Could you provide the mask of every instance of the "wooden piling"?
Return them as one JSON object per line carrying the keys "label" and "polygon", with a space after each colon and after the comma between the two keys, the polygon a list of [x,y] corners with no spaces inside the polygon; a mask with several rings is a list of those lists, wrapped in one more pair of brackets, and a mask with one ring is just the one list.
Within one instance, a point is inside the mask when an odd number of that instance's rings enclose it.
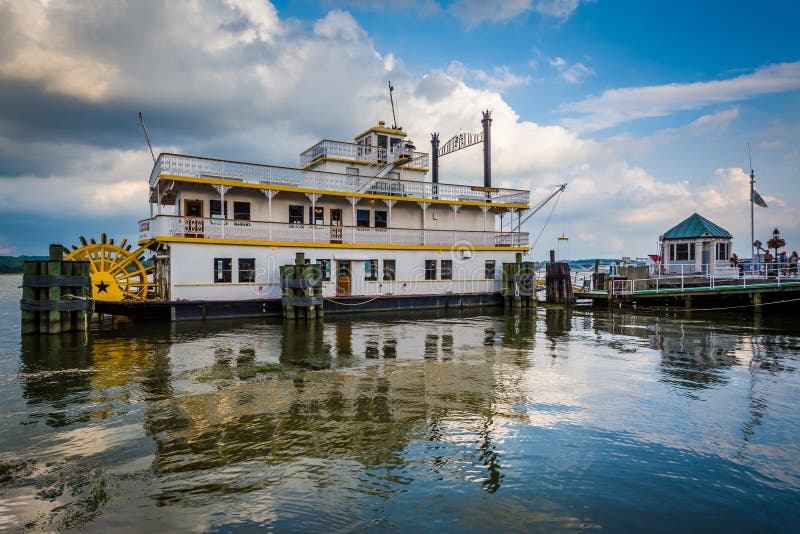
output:
{"label": "wooden piling", "polygon": [[569,263],[565,262],[555,262],[555,250],[550,250],[550,262],[546,267],[546,294],[547,302],[559,304],[570,304],[574,302],[574,295],[571,280],[571,276]]}
{"label": "wooden piling", "polygon": [[21,316],[21,332],[26,335],[40,333],[57,334],[74,330],[83,330],[87,327],[86,314],[90,304],[88,300],[90,287],[89,266],[88,262],[63,261],[63,247],[59,244],[50,245],[50,258],[45,261],[25,261],[23,273],[23,294],[20,302]]}
{"label": "wooden piling", "polygon": [[317,264],[305,264],[304,253],[298,253],[294,265],[285,265],[280,267],[283,316],[287,319],[314,319],[323,315],[322,280],[321,266]]}

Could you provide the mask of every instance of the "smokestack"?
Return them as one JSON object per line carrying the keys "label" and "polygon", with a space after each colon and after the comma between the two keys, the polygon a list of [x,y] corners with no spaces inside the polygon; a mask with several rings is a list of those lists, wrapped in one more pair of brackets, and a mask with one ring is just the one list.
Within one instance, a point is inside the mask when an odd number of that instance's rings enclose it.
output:
{"label": "smokestack", "polygon": [[490,110],[482,111],[483,115],[482,123],[483,129],[484,157],[484,187],[488,188],[492,186],[491,175],[491,144],[490,129],[492,120]]}
{"label": "smokestack", "polygon": [[432,183],[438,183],[438,162],[439,154],[438,156],[439,144],[439,132],[435,132],[431,134],[431,145],[432,167]]}

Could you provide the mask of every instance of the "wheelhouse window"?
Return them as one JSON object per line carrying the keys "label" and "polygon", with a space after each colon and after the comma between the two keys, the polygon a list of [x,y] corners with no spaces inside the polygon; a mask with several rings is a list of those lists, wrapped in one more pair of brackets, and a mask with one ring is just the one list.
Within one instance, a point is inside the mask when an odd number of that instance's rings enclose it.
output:
{"label": "wheelhouse window", "polygon": [[396,260],[383,260],[383,280],[388,281],[392,281],[396,280]]}
{"label": "wheelhouse window", "polygon": [[232,258],[214,258],[214,283],[231,283],[232,279]]}
{"label": "wheelhouse window", "polygon": [[304,218],[304,213],[303,206],[293,205],[289,205],[289,224],[303,224]]}
{"label": "wheelhouse window", "polygon": [[377,281],[378,277],[378,260],[376,259],[365,260],[365,280],[370,281]]}
{"label": "wheelhouse window", "polygon": [[717,249],[716,260],[725,260],[729,259],[730,255],[730,243],[717,243]]}
{"label": "wheelhouse window", "polygon": [[695,249],[694,244],[686,243],[671,244],[670,254],[671,260],[676,262],[685,261],[695,261]]}
{"label": "wheelhouse window", "polygon": [[233,214],[235,220],[251,220],[251,206],[250,202],[245,202],[233,201]]}
{"label": "wheelhouse window", "polygon": [[244,283],[255,282],[255,258],[240,258],[238,261],[238,279],[240,283]]}
{"label": "wheelhouse window", "polygon": [[346,174],[351,175],[359,175],[359,169],[355,167],[347,167],[346,170]]}
{"label": "wheelhouse window", "polygon": [[452,280],[452,260],[441,260],[440,278],[443,280]]}
{"label": "wheelhouse window", "polygon": [[321,267],[322,281],[330,281],[331,259],[317,259],[316,263],[320,265]]}
{"label": "wheelhouse window", "polygon": [[357,227],[370,227],[370,211],[366,210],[359,209],[357,212]]}
{"label": "wheelhouse window", "polygon": [[495,260],[485,260],[485,279],[495,279],[495,271],[496,265]]}
{"label": "wheelhouse window", "polygon": [[324,225],[324,207],[309,207],[309,212],[311,224],[318,225]]}
{"label": "wheelhouse window", "polygon": [[374,213],[374,226],[377,228],[387,228],[388,224],[388,218],[387,211],[377,211],[377,209]]}
{"label": "wheelhouse window", "polygon": [[425,260],[425,280],[436,280],[437,264],[437,260]]}
{"label": "wheelhouse window", "polygon": [[219,200],[210,200],[210,214],[212,219],[227,219],[228,217],[227,202],[225,202],[223,215],[223,203]]}

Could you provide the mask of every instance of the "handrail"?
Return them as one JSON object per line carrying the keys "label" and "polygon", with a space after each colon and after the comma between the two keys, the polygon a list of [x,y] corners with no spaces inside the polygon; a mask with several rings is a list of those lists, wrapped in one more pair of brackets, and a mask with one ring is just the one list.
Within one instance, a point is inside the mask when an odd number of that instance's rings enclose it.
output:
{"label": "handrail", "polygon": [[161,153],[157,159],[151,172],[150,181],[151,189],[162,174],[197,177],[216,177],[240,182],[342,192],[359,193],[367,185],[367,194],[402,197],[472,202],[488,202],[529,205],[529,191],[501,188],[486,192],[485,188],[460,184],[432,183],[428,182],[387,178],[378,180],[374,177],[308,170],[166,153]]}
{"label": "handrail", "polygon": [[346,225],[319,225],[308,223],[294,223],[168,215],[158,215],[139,221],[140,239],[149,239],[160,236],[181,237],[201,235],[206,238],[261,240],[295,242],[364,244],[454,246],[528,247],[529,234],[525,232],[499,232],[464,230],[444,230],[440,229],[363,227]]}
{"label": "handrail", "polygon": [[[396,154],[392,154],[392,148],[384,148],[376,146],[329,140],[325,139],[307,149],[300,154],[300,164],[302,168],[321,158],[332,157],[372,163],[388,163]],[[401,166],[408,167],[423,168],[427,170],[429,153],[413,151],[410,161]]]}

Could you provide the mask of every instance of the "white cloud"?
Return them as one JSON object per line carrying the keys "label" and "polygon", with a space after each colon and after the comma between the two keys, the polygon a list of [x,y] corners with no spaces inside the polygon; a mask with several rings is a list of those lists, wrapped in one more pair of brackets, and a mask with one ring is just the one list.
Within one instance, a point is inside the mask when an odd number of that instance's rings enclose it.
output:
{"label": "white cloud", "polygon": [[531,76],[514,74],[508,66],[500,66],[494,67],[490,73],[480,69],[472,69],[468,68],[462,63],[458,61],[452,61],[447,68],[447,74],[461,81],[468,81],[492,90],[502,92],[512,87],[523,85],[527,85],[532,80]]}
{"label": "white cloud", "polygon": [[573,84],[579,84],[589,77],[595,76],[595,71],[591,68],[579,62],[577,62],[571,65],[562,57],[558,57],[554,58],[548,58],[549,65],[558,71],[561,78],[567,82]]}
{"label": "white cloud", "polygon": [[[548,184],[569,182],[567,197],[574,254],[601,255],[616,242],[619,254],[642,255],[662,232],[696,209],[734,232],[740,230],[741,176],[733,172],[666,180],[625,160],[630,146],[617,139],[602,143],[583,138],[572,128],[521,120],[501,92],[530,82],[504,65],[492,70],[472,69],[458,62],[416,78],[404,70],[402,54],[377,51],[368,33],[345,11],[332,11],[308,29],[293,21],[279,20],[272,5],[260,2],[205,0],[153,4],[145,9],[134,3],[114,7],[67,3],[69,14],[54,0],[42,11],[37,3],[15,3],[13,50],[0,55],[0,72],[5,80],[28,80],[47,87],[47,92],[30,96],[33,105],[55,93],[68,96],[91,110],[136,109],[143,104],[156,147],[207,155],[294,166],[299,152],[322,138],[345,139],[391,113],[385,88],[388,78],[394,83],[398,118],[421,150],[426,150],[430,131],[439,131],[444,140],[461,131],[480,131],[481,109],[492,109],[493,169],[495,185],[532,188],[535,200],[551,190]],[[107,140],[64,143],[63,138],[26,143],[22,151],[0,122],[0,152],[4,155],[24,152],[52,160],[51,170],[0,179],[0,212],[48,214],[63,213],[66,205],[113,219],[128,218],[133,228],[137,217],[145,215],[149,153]],[[442,182],[482,183],[480,146],[441,158]],[[32,53],[45,65],[104,65],[110,72],[101,91],[73,82],[68,67],[50,67],[25,72],[12,65]],[[680,135],[717,131],[740,116],[737,107],[704,115],[681,129]],[[797,212],[769,201],[775,221]],[[87,23],[94,35],[104,36],[103,48],[85,38]],[[562,57],[549,60],[565,70],[572,68]],[[99,121],[97,129],[117,128]]]}
{"label": "white cloud", "polygon": [[773,140],[769,141],[764,141],[758,144],[758,148],[768,149],[783,148],[785,145],[785,141],[781,140]]}
{"label": "white cloud", "polygon": [[541,15],[567,20],[578,7],[581,0],[455,0],[449,5],[448,10],[470,24],[476,24],[484,22],[490,22],[495,23],[511,19],[525,13],[533,11]]}
{"label": "white cloud", "polygon": [[573,84],[581,84],[585,79],[595,75],[595,71],[591,68],[579,62],[570,66],[561,73],[561,77],[566,81]]}
{"label": "white cloud", "polygon": [[770,65],[760,68],[751,74],[743,75],[725,80],[615,89],[604,91],[602,95],[562,106],[560,111],[582,115],[580,117],[564,119],[563,124],[582,132],[601,130],[634,120],[668,115],[677,111],[699,109],[715,104],[739,101],[766,94],[785,92],[800,89],[800,62]]}

